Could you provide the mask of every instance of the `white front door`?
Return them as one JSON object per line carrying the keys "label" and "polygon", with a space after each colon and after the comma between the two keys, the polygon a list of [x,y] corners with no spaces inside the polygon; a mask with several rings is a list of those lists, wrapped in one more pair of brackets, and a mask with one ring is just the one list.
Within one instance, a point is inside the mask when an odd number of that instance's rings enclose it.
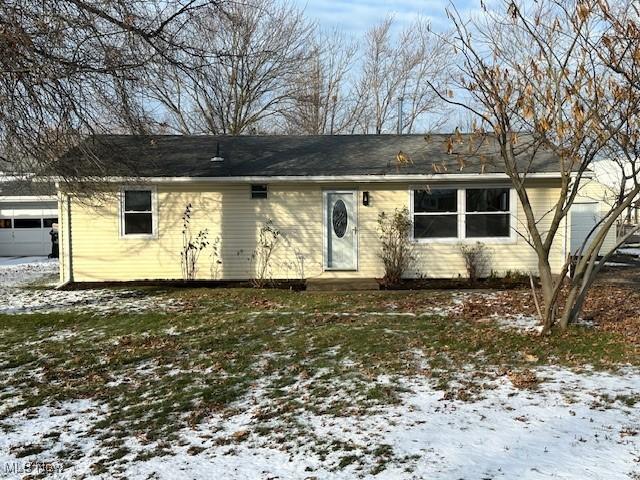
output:
{"label": "white front door", "polygon": [[324,196],[324,208],[325,270],[357,270],[357,191],[325,191]]}
{"label": "white front door", "polygon": [[571,232],[571,254],[576,255],[588,238],[587,246],[593,238],[597,230],[595,227],[600,220],[599,203],[574,203],[571,208],[570,212]]}

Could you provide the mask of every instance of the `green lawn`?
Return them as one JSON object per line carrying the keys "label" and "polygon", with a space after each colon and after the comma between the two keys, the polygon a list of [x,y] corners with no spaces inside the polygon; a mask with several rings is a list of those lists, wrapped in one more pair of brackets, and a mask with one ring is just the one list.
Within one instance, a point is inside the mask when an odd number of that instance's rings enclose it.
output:
{"label": "green lawn", "polygon": [[[0,364],[4,379],[0,392],[0,428],[11,428],[2,421],[21,410],[84,397],[108,406],[108,414],[95,427],[94,435],[112,454],[93,468],[98,472],[129,452],[117,440],[132,435],[144,443],[177,441],[176,432],[183,427],[196,425],[213,413],[232,412],[236,400],[242,399],[252,386],[259,385],[267,389],[273,400],[256,420],[255,432],[269,433],[271,417],[287,418],[292,427],[287,435],[296,435],[296,412],[307,411],[337,415],[360,415],[397,401],[402,388],[395,379],[409,374],[435,377],[438,387],[459,400],[483,394],[474,386],[486,375],[546,365],[582,366],[586,364],[605,369],[621,364],[640,365],[637,349],[620,334],[578,327],[543,338],[498,327],[490,322],[472,322],[431,313],[452,304],[450,292],[307,293],[272,290],[229,289],[187,289],[163,292],[186,303],[180,314],[155,313],[102,316],[71,314],[0,315]],[[461,386],[457,373],[463,368],[476,371],[474,385]],[[302,397],[286,387],[307,379],[309,394]],[[390,381],[382,385],[370,380],[386,374]]]}

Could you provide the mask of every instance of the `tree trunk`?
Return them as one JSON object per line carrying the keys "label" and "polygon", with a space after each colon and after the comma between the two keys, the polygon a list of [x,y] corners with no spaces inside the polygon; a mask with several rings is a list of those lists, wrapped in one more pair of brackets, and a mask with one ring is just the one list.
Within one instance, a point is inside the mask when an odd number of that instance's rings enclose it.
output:
{"label": "tree trunk", "polygon": [[543,312],[543,327],[542,332],[543,334],[549,332],[555,321],[556,302],[555,289],[555,285],[550,265],[547,259],[539,258],[539,266],[538,266],[544,305]]}

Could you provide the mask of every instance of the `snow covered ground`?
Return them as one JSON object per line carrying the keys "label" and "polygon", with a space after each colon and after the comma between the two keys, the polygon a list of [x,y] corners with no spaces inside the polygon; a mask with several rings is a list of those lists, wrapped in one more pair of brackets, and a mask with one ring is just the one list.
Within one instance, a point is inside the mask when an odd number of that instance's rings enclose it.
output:
{"label": "snow covered ground", "polygon": [[[260,413],[274,403],[265,386],[257,383],[248,396],[234,406],[233,413],[215,414],[202,424],[179,432],[181,439],[161,455],[153,455],[160,444],[143,445],[134,437],[119,439],[130,450],[115,465],[129,479],[315,479],[371,478],[382,479],[577,479],[640,479],[640,411],[631,400],[640,396],[640,374],[628,369],[616,374],[591,372],[577,373],[561,368],[540,368],[533,373],[541,382],[538,388],[522,389],[515,386],[510,375],[497,373],[494,379],[484,382],[479,399],[468,401],[450,399],[425,376],[399,379],[410,392],[403,394],[401,405],[385,407],[370,415],[337,416],[295,411],[289,419],[286,414],[259,421]],[[107,408],[93,401],[78,400],[55,406],[35,408],[11,417],[4,422],[7,433],[0,437],[0,465],[23,465],[30,462],[50,466],[57,472],[54,478],[112,478],[112,471],[94,476],[89,466],[108,453],[92,439],[91,429],[104,415]],[[304,400],[313,383],[312,378],[284,387]],[[326,402],[333,402],[341,393],[334,393]],[[389,380],[382,377],[374,381],[383,384]],[[63,451],[74,453],[68,460]],[[28,454],[35,444],[37,453]]]}
{"label": "snow covered ground", "polygon": [[[0,313],[8,314],[23,313],[41,313],[74,310],[90,311],[96,313],[107,313],[116,311],[141,312],[153,309],[176,309],[181,305],[175,300],[147,294],[137,290],[115,289],[58,290],[54,288],[58,281],[59,264],[57,260],[44,257],[0,257]],[[35,284],[39,288],[26,288]]]}
{"label": "snow covered ground", "polygon": [[[20,382],[0,388],[0,479],[44,472],[44,478],[219,479],[349,479],[353,478],[473,480],[522,479],[530,480],[567,479],[640,479],[640,371],[629,367],[612,374],[585,369],[580,372],[561,367],[538,367],[521,373],[490,366],[479,376],[474,368],[456,367],[457,379],[443,391],[436,371],[430,371],[426,354],[416,348],[416,355],[424,360],[415,375],[402,377],[372,376],[371,386],[400,388],[400,403],[361,410],[346,377],[331,377],[332,386],[322,396],[327,371],[279,385],[271,375],[259,379],[239,402],[207,413],[203,422],[178,430],[178,441],[144,441],[108,421],[116,409],[107,402],[109,389],[132,380],[125,375],[115,376],[95,398],[74,398],[55,404],[39,404],[2,417],[20,402]],[[176,300],[135,290],[105,289],[61,291],[52,288],[58,268],[57,262],[41,258],[0,259],[0,313],[71,311],[109,312],[180,308]],[[504,328],[530,332],[537,328],[535,316],[515,315],[487,318]],[[450,305],[428,307],[424,315],[462,314],[462,302],[469,294],[459,294]],[[43,379],[44,367],[29,365],[1,370],[5,377],[27,375]],[[248,313],[248,324],[262,316],[312,316],[305,310],[274,311],[267,309]],[[222,375],[213,365],[204,378],[207,385],[217,385]],[[62,329],[45,341],[63,341],[79,333]],[[373,317],[377,312],[333,312],[333,316]],[[420,314],[398,311],[378,314],[417,320]],[[18,349],[46,352],[33,344],[19,344]],[[166,334],[179,337],[181,331],[171,327]],[[347,411],[332,408],[339,403],[348,405]],[[163,375],[186,373],[176,368]],[[489,301],[496,298],[483,292],[482,297]],[[282,399],[295,399],[293,406]],[[35,282],[40,288],[26,287]]]}
{"label": "snow covered ground", "polygon": [[624,255],[629,255],[633,256],[640,257],[640,244],[628,244],[623,247],[618,249],[617,253]]}
{"label": "snow covered ground", "polygon": [[46,257],[0,257],[0,286],[5,287],[14,287],[25,286],[32,283],[46,278],[50,284],[55,285],[58,279],[57,276],[59,269],[57,259],[50,259]]}

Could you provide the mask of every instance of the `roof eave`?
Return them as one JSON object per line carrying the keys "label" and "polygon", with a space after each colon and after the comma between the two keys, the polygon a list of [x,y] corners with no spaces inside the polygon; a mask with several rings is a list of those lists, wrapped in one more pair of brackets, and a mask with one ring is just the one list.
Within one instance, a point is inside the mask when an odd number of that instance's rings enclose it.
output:
{"label": "roof eave", "polygon": [[[455,173],[451,174],[402,174],[380,175],[329,175],[269,176],[263,175],[247,176],[191,177],[187,176],[173,177],[143,176],[132,177],[114,176],[101,178],[100,181],[108,183],[125,183],[135,181],[157,183],[284,183],[313,183],[336,182],[356,182],[371,183],[394,182],[413,182],[428,181],[433,182],[503,180],[509,180],[509,176],[504,173],[478,173],[466,174]],[[545,172],[543,173],[531,173],[525,176],[531,179],[560,179],[563,175],[559,172]],[[51,176],[50,181],[60,182],[64,179]],[[586,171],[583,176],[590,178],[592,174]]]}

